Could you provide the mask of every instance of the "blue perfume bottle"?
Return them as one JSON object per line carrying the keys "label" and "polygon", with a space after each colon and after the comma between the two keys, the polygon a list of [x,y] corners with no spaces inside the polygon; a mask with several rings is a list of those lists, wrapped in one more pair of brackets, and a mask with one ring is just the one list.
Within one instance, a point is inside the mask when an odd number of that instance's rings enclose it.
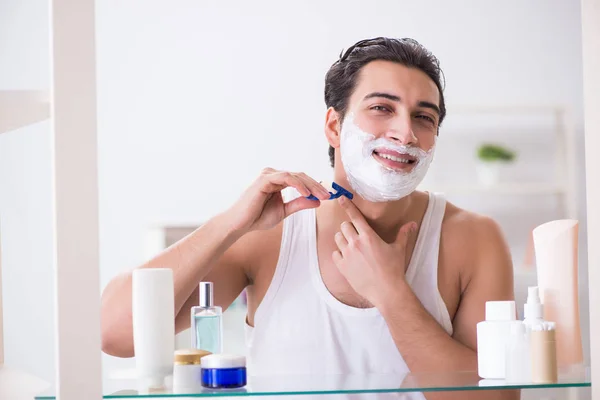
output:
{"label": "blue perfume bottle", "polygon": [[223,329],[222,322],[222,307],[214,305],[214,294],[212,282],[201,282],[199,287],[200,295],[200,306],[192,307],[191,311],[192,347],[194,348],[208,351],[214,354],[222,353],[222,333]]}

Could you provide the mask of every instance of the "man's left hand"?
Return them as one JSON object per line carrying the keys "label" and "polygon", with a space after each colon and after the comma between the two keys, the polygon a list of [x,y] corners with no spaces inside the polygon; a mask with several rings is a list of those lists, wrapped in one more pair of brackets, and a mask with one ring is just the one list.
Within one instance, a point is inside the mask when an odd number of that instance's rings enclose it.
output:
{"label": "man's left hand", "polygon": [[333,261],[355,291],[375,306],[381,302],[388,290],[397,287],[395,283],[405,279],[406,249],[409,236],[417,230],[417,223],[409,222],[401,227],[393,243],[387,243],[373,230],[357,207],[348,199],[342,196],[339,200],[339,204],[346,212],[350,220],[341,224],[340,231],[334,236],[338,249],[332,253]]}

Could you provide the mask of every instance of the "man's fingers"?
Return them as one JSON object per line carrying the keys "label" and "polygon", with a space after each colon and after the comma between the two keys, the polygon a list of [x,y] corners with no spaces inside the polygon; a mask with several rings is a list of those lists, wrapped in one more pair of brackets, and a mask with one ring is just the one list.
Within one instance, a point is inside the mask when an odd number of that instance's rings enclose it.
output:
{"label": "man's fingers", "polygon": [[298,177],[309,189],[313,195],[321,200],[328,200],[330,196],[329,191],[321,184],[315,180],[304,173],[293,174]]}
{"label": "man's fingers", "polygon": [[265,168],[262,173],[263,179],[261,189],[262,190],[267,193],[273,193],[282,190],[287,187],[294,187],[302,196],[307,197],[311,195],[311,194],[321,200],[325,200],[329,199],[330,195],[326,188],[316,181],[303,173],[299,173],[297,174],[284,171],[277,171],[269,168]]}
{"label": "man's fingers", "polygon": [[346,213],[359,234],[364,234],[372,232],[372,230],[370,226],[358,208],[354,204],[353,202],[344,196],[341,196],[338,200],[339,204]]}
{"label": "man's fingers", "polygon": [[342,253],[346,248],[348,246],[348,242],[344,236],[341,232],[337,232],[334,236],[334,239],[340,251],[341,249]]}
{"label": "man's fingers", "polygon": [[335,264],[339,267],[343,261],[343,258],[341,252],[336,250],[332,254],[332,258]]}
{"label": "man's fingers", "polygon": [[343,235],[343,236],[348,243],[351,243],[357,240],[358,240],[358,233],[354,226],[351,222],[346,221],[341,224],[340,230]]}
{"label": "man's fingers", "polygon": [[289,202],[284,204],[284,212],[286,217],[294,213],[305,209],[314,208],[318,207],[320,204],[320,200],[311,200],[304,197],[299,197]]}
{"label": "man's fingers", "polygon": [[261,185],[261,191],[268,193],[274,193],[282,190],[287,187],[294,187],[302,196],[309,196],[311,192],[304,182],[297,177],[288,172],[275,172],[271,173],[263,174],[263,181]]}
{"label": "man's fingers", "polygon": [[402,247],[406,247],[410,235],[417,230],[417,226],[416,222],[409,222],[401,227],[396,237],[395,244],[400,246]]}

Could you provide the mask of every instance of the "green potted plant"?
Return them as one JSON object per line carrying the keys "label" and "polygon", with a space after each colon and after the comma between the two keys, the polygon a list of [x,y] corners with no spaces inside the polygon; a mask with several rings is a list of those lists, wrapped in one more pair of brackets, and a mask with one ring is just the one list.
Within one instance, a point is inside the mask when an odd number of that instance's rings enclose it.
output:
{"label": "green potted plant", "polygon": [[516,156],[515,152],[499,144],[485,143],[478,147],[477,152],[478,163],[477,168],[477,172],[480,182],[486,186],[490,186],[497,183],[499,181],[501,169],[506,165],[511,163],[515,160]]}

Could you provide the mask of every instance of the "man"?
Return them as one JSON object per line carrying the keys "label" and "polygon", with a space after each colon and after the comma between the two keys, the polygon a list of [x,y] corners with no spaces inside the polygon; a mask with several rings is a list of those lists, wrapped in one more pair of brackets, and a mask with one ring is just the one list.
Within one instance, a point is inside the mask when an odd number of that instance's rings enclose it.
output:
{"label": "man", "polygon": [[[491,219],[473,214],[446,202],[442,195],[416,191],[432,160],[439,129],[446,113],[438,59],[414,40],[379,38],[359,42],[347,50],[327,73],[325,88],[326,113],[325,132],[336,183],[352,191],[354,198],[328,201],[329,194],[324,187],[306,174],[265,169],[233,206],[140,268],[171,267],[174,274],[177,332],[190,327],[189,308],[198,304],[198,282],[214,281],[216,303],[225,308],[247,287],[248,296],[247,334],[250,373],[332,373],[476,371],[477,367],[476,346],[476,323],[484,319],[485,301],[514,299],[511,257],[498,226]],[[113,279],[104,291],[102,302],[103,351],[122,357],[133,356],[131,304],[131,271]],[[284,198],[290,194],[285,188],[295,188],[295,198]],[[312,194],[321,200],[307,199]]]}

